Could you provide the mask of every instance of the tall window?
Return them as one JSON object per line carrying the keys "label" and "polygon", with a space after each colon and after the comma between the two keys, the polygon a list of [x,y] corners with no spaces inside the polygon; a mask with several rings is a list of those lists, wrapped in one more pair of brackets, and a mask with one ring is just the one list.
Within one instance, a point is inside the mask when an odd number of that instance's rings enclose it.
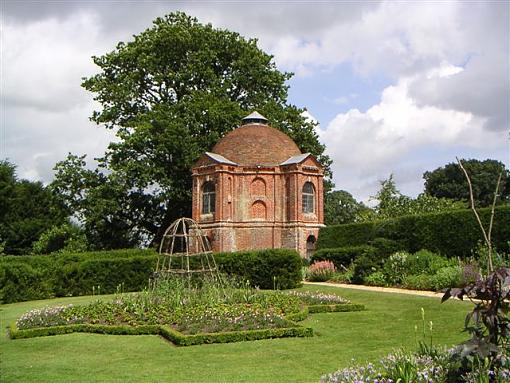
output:
{"label": "tall window", "polygon": [[303,213],[314,213],[315,197],[315,193],[313,184],[310,182],[306,182],[303,187],[302,192],[302,209]]}
{"label": "tall window", "polygon": [[207,214],[214,213],[215,211],[215,186],[213,182],[207,182],[203,185],[202,190],[202,214]]}

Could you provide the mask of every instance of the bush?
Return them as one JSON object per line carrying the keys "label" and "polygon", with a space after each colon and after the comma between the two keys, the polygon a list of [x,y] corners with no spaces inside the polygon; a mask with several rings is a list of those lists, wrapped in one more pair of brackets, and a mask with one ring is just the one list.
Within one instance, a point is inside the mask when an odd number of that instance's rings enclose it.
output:
{"label": "bush", "polygon": [[333,262],[337,270],[345,270],[353,261],[361,256],[366,253],[371,253],[375,250],[372,246],[366,245],[360,246],[351,246],[338,248],[324,249],[318,250],[312,255],[311,260],[312,263],[318,261],[323,261],[325,260]]}
{"label": "bush", "polygon": [[433,285],[432,277],[426,274],[419,275],[408,275],[404,277],[402,284],[404,288],[416,290],[433,290],[434,283]]}
{"label": "bush", "polygon": [[405,265],[406,270],[408,275],[426,274],[433,275],[442,268],[455,265],[457,262],[454,260],[450,260],[437,254],[427,250],[421,250],[409,256],[408,255]]}
{"label": "bush", "polygon": [[400,284],[408,273],[408,269],[407,265],[410,254],[406,252],[396,252],[390,256],[384,264],[384,274],[388,282],[393,285]]}
{"label": "bush", "polygon": [[310,265],[308,269],[308,280],[316,282],[324,282],[329,280],[333,276],[335,272],[335,268],[334,264],[330,261],[317,261]]}
{"label": "bush", "polygon": [[376,248],[372,247],[368,252],[368,250],[360,257],[355,260],[354,265],[354,271],[353,275],[352,282],[356,284],[363,284],[366,278],[371,274],[378,271],[382,271],[384,263],[389,256],[385,251],[378,251]]}
{"label": "bush", "polygon": [[[334,248],[363,245],[380,237],[395,241],[407,251],[415,252],[421,249],[427,249],[451,257],[458,257],[462,258],[469,257],[477,246],[478,242],[483,240],[478,224],[471,210],[466,209],[440,213],[401,217],[389,220],[345,225],[329,226],[321,229],[317,244],[317,249]],[[510,237],[510,206],[504,205],[496,208],[492,235],[494,246],[501,252],[508,252],[509,246],[507,242]],[[478,210],[483,222],[486,226],[490,218],[490,208]]]}
{"label": "bush", "polygon": [[448,288],[452,287],[456,287],[460,286],[462,278],[462,271],[461,267],[457,266],[449,266],[451,267],[446,267],[439,269],[435,275],[431,278],[433,287],[433,289],[437,291]]}
{"label": "bush", "polygon": [[351,283],[353,276],[353,269],[350,267],[347,271],[334,273],[332,277],[330,279],[331,282],[342,283],[348,284]]}
{"label": "bush", "polygon": [[221,253],[215,254],[215,258],[220,270],[227,274],[237,276],[249,281],[252,286],[257,286],[262,289],[289,289],[301,286],[302,276],[301,267],[302,263],[301,258],[296,251],[288,249],[266,249],[231,253]]}
{"label": "bush", "polygon": [[373,286],[385,286],[387,285],[385,276],[383,272],[379,271],[373,273],[366,277],[364,281],[366,285]]}

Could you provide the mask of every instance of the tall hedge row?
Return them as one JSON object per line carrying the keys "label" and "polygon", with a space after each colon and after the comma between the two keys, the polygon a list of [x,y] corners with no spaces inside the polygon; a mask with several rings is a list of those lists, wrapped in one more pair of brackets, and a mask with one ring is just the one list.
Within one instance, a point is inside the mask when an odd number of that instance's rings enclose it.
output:
{"label": "tall hedge row", "polygon": [[[402,217],[390,220],[353,224],[330,226],[321,229],[317,244],[318,249],[334,248],[364,245],[377,238],[384,238],[396,241],[405,249],[411,252],[415,252],[421,249],[426,249],[437,252],[449,257],[465,257],[471,255],[479,242],[483,240],[482,234],[473,212],[469,209],[450,212]],[[510,206],[506,205],[495,208],[495,212],[492,236],[494,246],[499,250],[505,252],[509,251],[510,231]],[[490,218],[490,208],[478,210],[482,221],[487,228]]]}
{"label": "tall hedge row", "polygon": [[[150,250],[124,250],[82,253],[74,254],[59,254],[47,256],[0,256],[0,302],[6,303],[65,296],[88,295],[94,292],[104,294],[115,292],[120,285],[123,291],[139,291],[146,287],[153,274],[157,260],[157,254]],[[285,249],[269,249],[256,251],[216,254],[215,258],[220,270],[228,274],[240,276],[250,281],[252,285],[267,289],[275,287],[283,289],[297,287],[301,282],[301,260],[297,252]]]}

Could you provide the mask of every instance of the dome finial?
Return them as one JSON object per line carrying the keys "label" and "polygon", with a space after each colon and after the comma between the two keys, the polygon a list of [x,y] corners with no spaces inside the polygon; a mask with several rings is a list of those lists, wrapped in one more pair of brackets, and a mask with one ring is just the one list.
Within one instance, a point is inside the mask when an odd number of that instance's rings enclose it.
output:
{"label": "dome finial", "polygon": [[250,114],[242,119],[243,126],[244,125],[258,123],[258,124],[262,124],[266,125],[268,121],[269,120],[256,111],[255,111]]}

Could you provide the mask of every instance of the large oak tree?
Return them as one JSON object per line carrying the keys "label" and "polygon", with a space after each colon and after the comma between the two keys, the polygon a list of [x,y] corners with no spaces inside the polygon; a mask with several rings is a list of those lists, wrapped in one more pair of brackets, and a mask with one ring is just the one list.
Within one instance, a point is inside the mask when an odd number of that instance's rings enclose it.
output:
{"label": "large oak tree", "polygon": [[[154,20],[154,25],[127,43],[120,42],[112,52],[93,59],[100,69],[99,73],[84,80],[83,87],[94,94],[102,109],[93,113],[92,120],[116,132],[117,140],[110,144],[96,171],[86,171],[83,157],[71,156],[57,165],[56,181],[53,185],[55,191],[65,196],[64,201],[87,226],[101,242],[100,247],[121,247],[145,240],[158,241],[161,231],[177,217],[191,215],[191,167],[203,152],[211,149],[218,140],[239,124],[242,118],[253,110],[257,110],[268,118],[272,126],[283,131],[293,138],[302,151],[314,153],[329,172],[330,160],[324,153],[324,146],[319,143],[314,124],[302,116],[303,110],[288,103],[286,82],[293,74],[280,72],[276,67],[272,57],[258,48],[256,39],[248,40],[236,33],[201,24],[197,20],[182,13],[174,13]],[[108,239],[116,235],[123,239],[108,244]]]}

